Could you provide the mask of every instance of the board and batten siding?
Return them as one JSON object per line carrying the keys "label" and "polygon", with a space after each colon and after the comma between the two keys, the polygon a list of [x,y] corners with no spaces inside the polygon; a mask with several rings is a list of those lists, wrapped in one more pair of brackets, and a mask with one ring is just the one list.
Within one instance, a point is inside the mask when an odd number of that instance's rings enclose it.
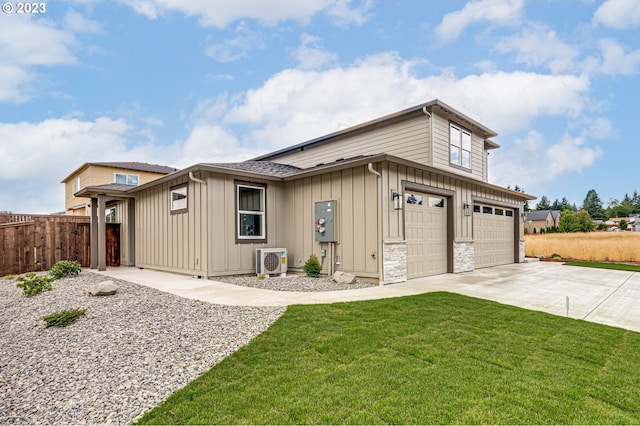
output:
{"label": "board and batten siding", "polygon": [[284,245],[289,251],[289,267],[301,269],[311,254],[316,254],[320,260],[321,249],[326,249],[327,256],[323,263],[323,273],[328,273],[331,260],[331,244],[315,242],[314,206],[317,201],[336,200],[335,227],[336,242],[333,255],[339,263],[333,270],[342,270],[364,277],[379,278],[378,255],[379,257],[378,225],[379,197],[377,177],[369,172],[366,165],[286,182],[286,226],[284,230],[285,241]]}
{"label": "board and batten siding", "polygon": [[489,189],[461,179],[444,176],[436,172],[423,170],[391,162],[383,162],[380,167],[382,175],[382,202],[383,240],[404,240],[404,218],[403,209],[395,210],[391,196],[391,190],[402,193],[404,183],[414,183],[425,186],[424,192],[429,194],[429,189],[455,191],[452,196],[454,227],[454,241],[471,241],[473,237],[473,225],[472,214],[464,217],[463,204],[468,203],[471,212],[474,198],[480,198],[493,201],[500,205],[507,205],[514,209],[522,209],[522,202],[515,197],[499,190]]}
{"label": "board and batten siding", "polygon": [[[190,180],[186,176],[169,182],[154,186],[137,193],[135,213],[136,234],[135,243],[136,266],[185,274],[206,276],[206,262],[204,255],[203,238],[206,238],[206,199],[202,185]],[[170,188],[187,182],[187,211],[183,213],[171,214],[170,209]]]}
{"label": "board and batten siding", "polygon": [[[238,176],[210,173],[207,177],[208,205],[210,219],[208,234],[202,237],[207,239],[208,265],[209,276],[219,276],[235,274],[250,274],[256,272],[256,248],[287,248],[283,236],[283,229],[289,225],[285,220],[286,201],[282,183],[273,181]],[[265,200],[266,216],[266,243],[236,242],[237,229],[236,216],[236,181],[248,184],[266,184]]]}
{"label": "board and batten siding", "polygon": [[303,151],[298,150],[275,157],[269,160],[303,168],[307,168],[322,164],[331,163],[337,160],[350,158],[361,155],[369,155],[385,153],[409,159],[426,165],[430,164],[430,154],[429,143],[431,131],[429,118],[423,114],[397,123],[393,123],[377,129],[357,134],[326,143],[305,147]]}
{"label": "board and batten siding", "polygon": [[[433,130],[433,141],[432,150],[433,167],[444,169],[450,172],[473,178],[486,182],[484,138],[472,129],[464,125],[464,123],[459,123],[435,112],[432,114]],[[472,151],[471,152],[471,170],[453,166],[450,163],[450,123],[453,122],[471,132]]]}

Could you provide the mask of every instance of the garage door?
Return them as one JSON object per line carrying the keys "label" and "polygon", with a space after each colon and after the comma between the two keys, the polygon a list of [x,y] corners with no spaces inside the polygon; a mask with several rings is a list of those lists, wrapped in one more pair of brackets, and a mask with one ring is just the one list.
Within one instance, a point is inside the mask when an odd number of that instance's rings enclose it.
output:
{"label": "garage door", "polygon": [[486,205],[475,204],[473,216],[473,230],[475,254],[475,268],[480,268],[514,263],[514,211],[510,209]]}
{"label": "garage door", "polygon": [[447,211],[445,198],[421,193],[405,193],[405,233],[407,244],[408,279],[447,273]]}

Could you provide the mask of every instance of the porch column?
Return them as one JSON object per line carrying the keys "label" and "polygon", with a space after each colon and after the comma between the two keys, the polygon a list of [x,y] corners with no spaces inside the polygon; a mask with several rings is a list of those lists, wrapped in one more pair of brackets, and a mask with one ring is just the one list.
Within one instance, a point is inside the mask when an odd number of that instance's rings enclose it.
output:
{"label": "porch column", "polygon": [[103,194],[99,194],[98,197],[98,236],[97,240],[98,244],[97,250],[98,266],[98,271],[106,271],[106,211],[106,196]]}
{"label": "porch column", "polygon": [[97,198],[91,198],[90,223],[90,269],[97,269],[98,265],[98,229],[97,206],[98,202]]}

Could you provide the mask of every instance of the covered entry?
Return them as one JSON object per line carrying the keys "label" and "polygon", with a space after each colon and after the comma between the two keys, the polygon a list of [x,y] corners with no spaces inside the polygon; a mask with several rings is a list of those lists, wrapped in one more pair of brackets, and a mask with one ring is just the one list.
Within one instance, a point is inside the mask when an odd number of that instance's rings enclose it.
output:
{"label": "covered entry", "polygon": [[448,272],[447,243],[447,206],[446,197],[417,192],[405,192],[404,197],[405,225],[405,236],[407,244],[407,274],[409,279],[446,273]]}
{"label": "covered entry", "polygon": [[474,204],[473,209],[473,234],[475,250],[475,268],[480,268],[515,263],[514,232],[514,210],[503,207],[479,204]]}

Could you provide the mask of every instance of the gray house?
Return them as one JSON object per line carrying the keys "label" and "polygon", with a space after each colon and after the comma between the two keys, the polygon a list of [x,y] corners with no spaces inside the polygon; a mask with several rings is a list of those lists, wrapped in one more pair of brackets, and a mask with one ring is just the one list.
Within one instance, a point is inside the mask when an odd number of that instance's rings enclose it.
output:
{"label": "gray house", "polygon": [[[342,270],[386,284],[429,275],[464,272],[486,267],[520,262],[524,259],[523,202],[536,198],[488,183],[488,152],[500,146],[491,140],[497,133],[439,100],[435,100],[411,108],[240,163],[207,163],[197,164],[142,185],[124,190],[116,188],[88,187],[76,194],[104,202],[116,200],[127,213],[122,219],[123,232],[128,234],[130,263],[140,267],[206,277],[256,273],[259,250],[282,249],[289,271],[300,271],[311,253],[319,256],[325,273]],[[98,268],[104,268],[103,241],[98,233],[95,249]],[[95,229],[104,221],[100,210],[91,214]]]}

